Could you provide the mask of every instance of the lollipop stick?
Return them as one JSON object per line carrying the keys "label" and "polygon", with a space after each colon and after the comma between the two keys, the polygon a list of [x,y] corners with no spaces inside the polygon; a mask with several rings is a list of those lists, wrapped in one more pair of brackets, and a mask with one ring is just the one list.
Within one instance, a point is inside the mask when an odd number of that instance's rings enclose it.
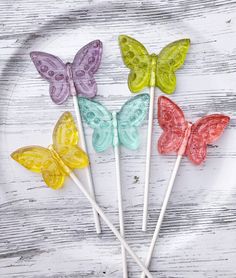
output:
{"label": "lollipop stick", "polygon": [[151,154],[152,134],[153,121],[154,103],[155,91],[155,87],[150,87],[150,104],[149,109],[148,128],[147,142],[146,157],[146,161],[145,178],[144,197],[143,217],[142,230],[146,232],[147,226],[148,204],[149,189],[150,173],[150,164]]}
{"label": "lollipop stick", "polygon": [[93,197],[90,196],[90,195],[76,176],[73,172],[71,172],[69,173],[70,177],[81,191],[85,196],[88,200],[94,209],[101,217],[114,234],[118,239],[122,245],[127,251],[134,260],[140,267],[147,277],[152,278],[152,276],[151,274],[137,256],[132,250],[115,227],[106,216],[102,209],[100,207],[96,202]]}
{"label": "lollipop stick", "polygon": [[[124,219],[123,214],[122,195],[121,177],[120,174],[120,160],[119,149],[119,145],[115,145],[117,146],[114,146],[115,159],[116,167],[116,175],[117,193],[118,205],[119,215],[120,233],[123,238],[124,238],[125,231],[124,230]],[[127,262],[126,257],[125,247],[123,246],[121,246],[122,257],[123,271],[123,278],[128,278]]]}
{"label": "lollipop stick", "polygon": [[[162,223],[165,213],[167,206],[171,193],[174,183],[180,164],[182,157],[182,155],[178,155],[173,169],[169,183],[167,189],[165,196],[160,213],[156,226],[151,243],[150,248],[149,246],[148,254],[146,258],[145,264],[147,268],[149,267],[153,253],[155,246],[159,233]],[[145,278],[146,277],[145,273],[142,273],[141,278]]]}
{"label": "lollipop stick", "polygon": [[[77,96],[73,94],[73,98],[74,108],[76,116],[78,127],[80,134],[80,143],[83,150],[87,153],[87,148],[85,140],[84,131],[81,118],[78,101],[77,100]],[[95,191],[92,176],[91,171],[91,167],[89,166],[85,169],[85,173],[87,180],[89,188],[89,191],[91,195],[94,199],[95,201]],[[99,235],[101,232],[101,227],[100,223],[99,216],[95,209],[93,209],[93,212],[96,230]]]}

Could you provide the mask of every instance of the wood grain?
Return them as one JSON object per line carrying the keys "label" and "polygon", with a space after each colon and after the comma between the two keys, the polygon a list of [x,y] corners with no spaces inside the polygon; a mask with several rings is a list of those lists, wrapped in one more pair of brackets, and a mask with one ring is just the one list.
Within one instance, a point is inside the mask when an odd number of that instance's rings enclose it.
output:
{"label": "wood grain", "polygon": [[[116,38],[121,33],[133,36],[145,44],[149,51],[158,53],[165,44],[179,38],[190,36],[192,43],[184,68],[177,73],[177,91],[171,98],[182,107],[188,119],[193,121],[207,113],[222,112],[232,117],[230,125],[222,138],[209,148],[207,162],[196,168],[185,158],[182,162],[167,211],[151,267],[153,277],[194,278],[236,278],[236,248],[236,172],[236,128],[235,114],[236,106],[236,1],[219,0],[161,1],[103,1],[79,0],[52,1],[42,0],[38,2],[30,0],[11,1],[1,0],[0,5],[0,65],[1,69],[0,84],[0,223],[0,277],[15,278],[25,277],[40,278],[84,277],[89,278],[102,277],[117,278],[122,276],[120,245],[104,224],[103,233],[98,237],[95,232],[91,208],[86,200],[68,179],[63,190],[53,191],[45,187],[40,176],[23,169],[8,157],[18,147],[33,144],[48,145],[51,141],[52,128],[63,111],[72,110],[72,100],[61,106],[57,106],[50,101],[48,94],[48,84],[40,78],[29,58],[29,52],[33,50],[47,51],[59,56],[65,61],[71,61],[79,48],[89,41],[98,38],[104,42],[104,54],[100,70],[96,75],[99,91],[97,98],[110,109],[118,110],[131,95],[127,87],[127,70],[122,62]],[[156,141],[161,132],[157,124],[155,110],[148,231],[145,235],[141,230],[143,196],[145,151],[147,121],[140,130],[142,145],[137,153],[122,148],[121,152],[126,234],[127,240],[140,257],[145,258],[176,155],[160,156],[156,150]],[[98,201],[113,222],[118,226],[114,155],[112,149],[102,154],[94,153],[91,143],[92,131],[86,127],[86,133]],[[129,258],[129,277],[139,277],[141,269]],[[82,170],[77,174],[84,180]]]}

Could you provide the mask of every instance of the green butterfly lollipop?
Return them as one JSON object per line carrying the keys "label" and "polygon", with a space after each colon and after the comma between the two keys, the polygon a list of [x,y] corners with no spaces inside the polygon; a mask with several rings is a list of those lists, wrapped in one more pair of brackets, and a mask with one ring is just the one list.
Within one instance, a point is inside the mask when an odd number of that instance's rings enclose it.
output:
{"label": "green butterfly lollipop", "polygon": [[[125,103],[118,113],[114,112],[112,113],[105,108],[102,104],[83,97],[78,98],[78,101],[82,117],[89,126],[94,129],[92,140],[93,146],[96,152],[102,152],[106,150],[111,146],[114,147],[116,170],[116,178],[119,214],[120,232],[123,238],[125,234],[124,228],[121,181],[120,166],[119,145],[122,145],[132,150],[137,149],[140,143],[139,135],[137,129],[143,122],[146,116],[149,104],[149,94],[142,94],[134,97]],[[121,245],[123,268],[123,277],[129,277],[128,275],[125,248]]]}
{"label": "green butterfly lollipop", "polygon": [[171,94],[175,91],[176,85],[176,78],[175,74],[176,70],[180,68],[184,63],[190,44],[190,39],[183,39],[175,41],[169,44],[161,50],[160,54],[149,54],[145,47],[138,41],[128,36],[124,35],[119,35],[119,42],[123,60],[126,66],[131,70],[128,78],[128,82],[129,88],[131,92],[136,93],[142,90],[146,87],[156,87],[160,88],[163,92],[167,94]]}
{"label": "green butterfly lollipop", "polygon": [[155,88],[158,87],[163,92],[167,94],[171,94],[175,91],[176,85],[176,77],[175,73],[184,63],[190,44],[190,39],[183,39],[172,42],[163,48],[159,54],[149,54],[145,47],[138,41],[126,35],[119,35],[119,42],[123,60],[126,66],[131,70],[128,79],[128,85],[131,92],[136,93],[141,91],[146,87],[150,87],[150,103],[149,116],[147,142],[146,161],[145,179],[144,200],[143,217],[142,230],[146,232],[147,224],[148,204],[150,169],[151,146],[152,140],[152,132]]}

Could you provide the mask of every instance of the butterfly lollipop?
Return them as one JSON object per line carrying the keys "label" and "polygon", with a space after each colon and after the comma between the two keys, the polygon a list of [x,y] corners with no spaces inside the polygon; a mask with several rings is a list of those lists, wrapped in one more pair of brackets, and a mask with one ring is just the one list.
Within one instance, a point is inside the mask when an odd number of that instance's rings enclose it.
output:
{"label": "butterfly lollipop", "polygon": [[[184,116],[183,111],[176,104],[166,97],[162,96],[158,98],[158,121],[160,126],[164,131],[160,137],[158,143],[158,149],[161,154],[173,152],[177,152],[177,157],[162,206],[155,230],[148,253],[145,264],[149,267],[152,256],[164,216],[179,166],[183,155],[187,156],[194,164],[198,165],[204,162],[207,152],[207,144],[211,144],[220,137],[230,120],[231,119],[227,116],[219,114],[214,114],[203,117],[193,124],[187,121]],[[144,278],[145,274],[143,273],[141,277]]]}
{"label": "butterfly lollipop", "polygon": [[147,87],[150,87],[150,102],[149,115],[148,130],[147,143],[146,160],[145,181],[144,198],[143,219],[142,230],[146,232],[147,224],[148,202],[149,183],[150,175],[150,161],[151,153],[152,131],[153,120],[154,102],[155,88],[158,87],[163,92],[167,94],[171,94],[175,91],[176,85],[176,78],[175,73],[184,63],[188,49],[190,45],[190,39],[184,39],[172,42],[162,49],[159,54],[149,54],[145,47],[138,41],[126,35],[121,35],[119,38],[119,42],[124,63],[131,70],[128,78],[128,85],[131,92],[136,93]]}
{"label": "butterfly lollipop", "polygon": [[72,169],[88,167],[89,162],[87,154],[77,146],[78,140],[78,132],[73,118],[70,112],[65,112],[58,121],[53,132],[53,144],[46,148],[39,146],[29,146],[21,148],[12,153],[11,157],[27,169],[37,173],[41,173],[46,184],[53,189],[58,189],[63,186],[66,176],[69,176],[89,201],[93,208],[101,217],[121,243],[123,246],[148,277],[152,278],[151,274],[137,256],[132,250],[115,227],[110,221],[99,206],[74,173]]}
{"label": "butterfly lollipop", "polygon": [[[97,85],[94,76],[98,69],[101,61],[102,53],[102,42],[98,40],[94,40],[86,45],[78,51],[72,63],[68,63],[64,64],[61,59],[53,55],[47,53],[35,51],[30,53],[30,56],[39,74],[50,83],[49,91],[52,101],[57,104],[62,104],[72,95],[79,130],[81,130],[81,146],[86,152],[87,150],[79,108],[77,104],[77,95],[79,94],[91,98],[95,96],[97,92]],[[85,171],[91,195],[95,198],[95,194],[90,165]],[[97,233],[101,233],[101,229],[98,215],[94,209],[94,217]]]}
{"label": "butterfly lollipop", "polygon": [[[123,215],[122,194],[120,167],[119,144],[121,144],[130,149],[134,150],[138,148],[139,144],[139,137],[137,129],[145,119],[149,103],[149,94],[143,94],[137,96],[126,102],[118,113],[115,112],[111,113],[101,104],[84,98],[79,98],[79,103],[82,116],[85,121],[90,127],[94,129],[92,141],[95,151],[100,152],[105,151],[108,147],[113,146],[115,155],[116,169],[116,177],[118,201],[120,232],[123,237],[125,236]],[[126,256],[124,247],[122,247],[123,277],[128,278]]]}

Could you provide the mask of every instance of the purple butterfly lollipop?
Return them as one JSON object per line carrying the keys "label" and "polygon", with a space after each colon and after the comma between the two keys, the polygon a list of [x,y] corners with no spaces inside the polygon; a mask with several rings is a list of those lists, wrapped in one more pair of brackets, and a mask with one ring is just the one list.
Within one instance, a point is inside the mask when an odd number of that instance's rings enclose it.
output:
{"label": "purple butterfly lollipop", "polygon": [[102,54],[102,43],[100,40],[96,40],[89,43],[79,50],[76,55],[74,59],[73,63],[68,63],[64,64],[61,59],[53,55],[47,53],[35,51],[30,53],[31,58],[36,68],[40,75],[50,83],[49,93],[54,103],[61,104],[65,102],[70,95],[75,95],[80,94],[86,97],[91,98],[95,96],[97,92],[97,85],[95,80],[93,76],[99,68],[101,60]]}
{"label": "purple butterfly lollipop", "polygon": [[[84,132],[77,100],[77,95],[80,94],[86,97],[91,98],[97,94],[97,85],[93,76],[97,71],[100,65],[102,54],[102,43],[100,40],[96,40],[89,43],[79,50],[76,55],[73,62],[64,64],[60,58],[50,54],[42,52],[31,52],[30,56],[39,74],[50,83],[49,93],[54,103],[61,104],[65,102],[71,94],[72,96],[79,130],[80,132],[80,144],[83,150],[88,154],[85,139]],[[84,171],[86,176],[91,196],[95,199],[95,193],[91,171],[91,167],[87,167]],[[96,210],[93,210],[95,224],[97,233],[101,233],[101,228],[98,214],[97,214]]]}

